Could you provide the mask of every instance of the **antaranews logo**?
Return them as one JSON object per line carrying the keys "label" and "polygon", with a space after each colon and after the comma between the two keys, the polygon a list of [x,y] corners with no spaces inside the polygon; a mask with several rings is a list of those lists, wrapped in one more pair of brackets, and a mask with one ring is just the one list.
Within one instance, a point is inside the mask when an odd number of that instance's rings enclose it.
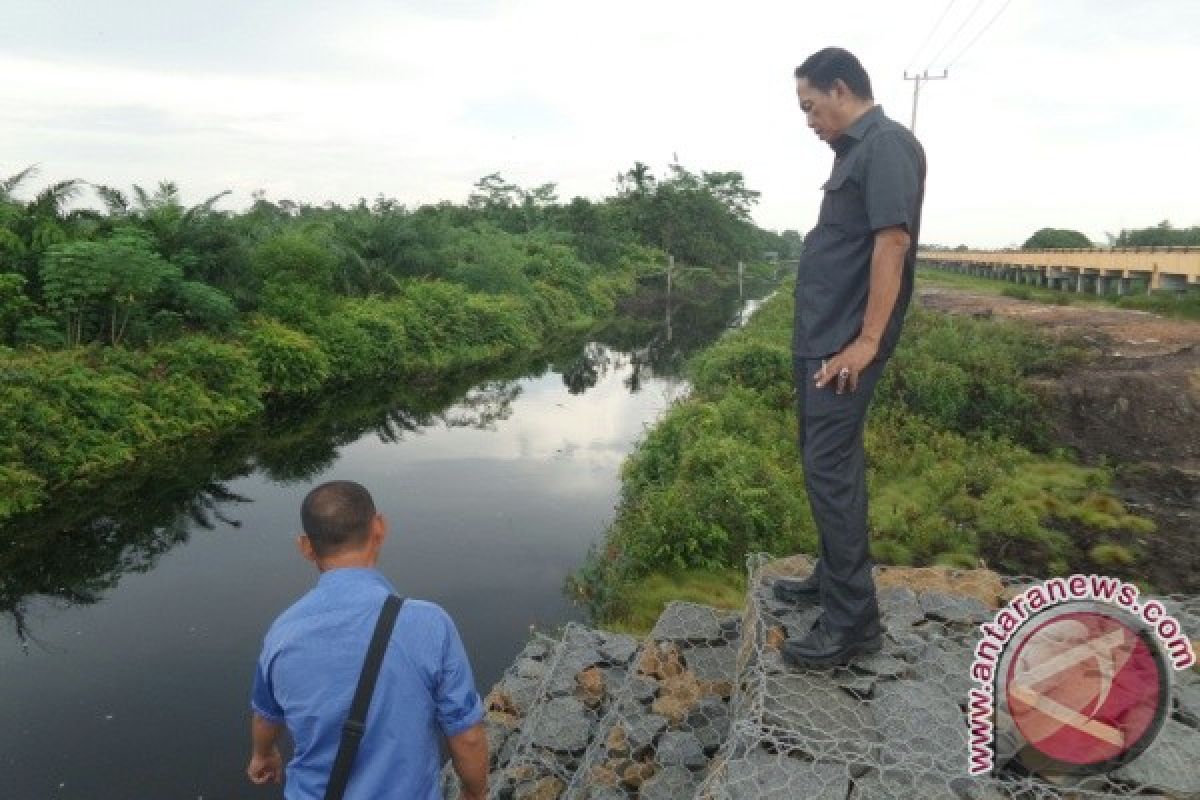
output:
{"label": "antaranews logo", "polygon": [[1052,579],[1026,589],[982,627],[972,666],[972,678],[976,683],[969,696],[970,738],[968,771],[974,775],[989,773],[1015,759],[1032,772],[1088,774],[1111,770],[1136,758],[1155,740],[1170,710],[1171,668],[1182,670],[1196,663],[1193,647],[1179,624],[1156,599],[1141,604],[1137,586],[1106,576],[1075,575]]}

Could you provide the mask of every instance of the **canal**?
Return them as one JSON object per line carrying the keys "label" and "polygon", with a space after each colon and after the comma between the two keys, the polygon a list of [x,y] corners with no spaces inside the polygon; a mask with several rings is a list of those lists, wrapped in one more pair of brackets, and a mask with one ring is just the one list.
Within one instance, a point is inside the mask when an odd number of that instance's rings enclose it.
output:
{"label": "canal", "polygon": [[702,281],[676,293],[668,315],[662,292],[644,291],[617,321],[536,360],[432,385],[379,386],[327,395],[301,408],[277,409],[229,436],[163,453],[103,486],[55,498],[46,510],[0,527],[0,792],[4,798],[217,798],[278,796],[278,789],[253,787],[242,777],[248,752],[248,691],[260,640],[273,618],[313,584],[315,572],[294,550],[300,500],[313,485],[339,477],[366,484],[392,529],[379,566],[403,594],[439,602],[456,620],[484,693],[519,649],[533,626],[546,631],[583,616],[564,591],[564,582],[611,520],[619,492],[619,465],[658,414],[688,390],[680,374],[685,358],[743,319],[756,302]]}

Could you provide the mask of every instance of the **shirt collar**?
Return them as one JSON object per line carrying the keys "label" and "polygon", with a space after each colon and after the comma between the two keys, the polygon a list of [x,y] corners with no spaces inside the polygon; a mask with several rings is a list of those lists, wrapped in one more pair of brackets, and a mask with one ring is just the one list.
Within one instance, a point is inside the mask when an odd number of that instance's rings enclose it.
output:
{"label": "shirt collar", "polygon": [[862,140],[868,131],[880,122],[884,115],[882,105],[875,105],[865,112],[848,127],[838,139],[833,142],[833,149],[840,155],[855,143]]}
{"label": "shirt collar", "polygon": [[378,585],[394,593],[394,590],[389,581],[376,568],[356,567],[344,567],[330,570],[320,574],[318,581],[318,586],[324,588],[332,586],[363,585]]}

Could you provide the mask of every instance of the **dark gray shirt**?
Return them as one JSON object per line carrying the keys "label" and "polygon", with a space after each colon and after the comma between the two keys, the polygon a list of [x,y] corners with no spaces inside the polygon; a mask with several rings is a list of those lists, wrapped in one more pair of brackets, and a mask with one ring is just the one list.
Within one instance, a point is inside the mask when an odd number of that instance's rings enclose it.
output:
{"label": "dark gray shirt", "polygon": [[902,225],[911,236],[911,246],[905,258],[901,289],[880,345],[879,358],[887,358],[894,350],[912,294],[926,167],[923,148],[908,129],[885,116],[881,107],[877,105],[857,119],[833,144],[836,156],[830,178],[823,187],[825,193],[817,224],[805,238],[797,274],[793,351],[796,358],[822,358],[840,351],[860,334],[866,310],[875,233],[881,229]]}

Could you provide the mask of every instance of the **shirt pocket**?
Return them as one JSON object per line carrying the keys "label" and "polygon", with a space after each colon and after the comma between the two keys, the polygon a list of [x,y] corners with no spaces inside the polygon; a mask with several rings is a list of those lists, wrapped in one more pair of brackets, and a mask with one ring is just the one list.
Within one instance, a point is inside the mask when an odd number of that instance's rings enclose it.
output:
{"label": "shirt pocket", "polygon": [[820,224],[834,227],[848,235],[859,235],[869,232],[869,227],[862,188],[859,182],[850,170],[836,171],[822,187],[825,193],[821,208],[819,219]]}

